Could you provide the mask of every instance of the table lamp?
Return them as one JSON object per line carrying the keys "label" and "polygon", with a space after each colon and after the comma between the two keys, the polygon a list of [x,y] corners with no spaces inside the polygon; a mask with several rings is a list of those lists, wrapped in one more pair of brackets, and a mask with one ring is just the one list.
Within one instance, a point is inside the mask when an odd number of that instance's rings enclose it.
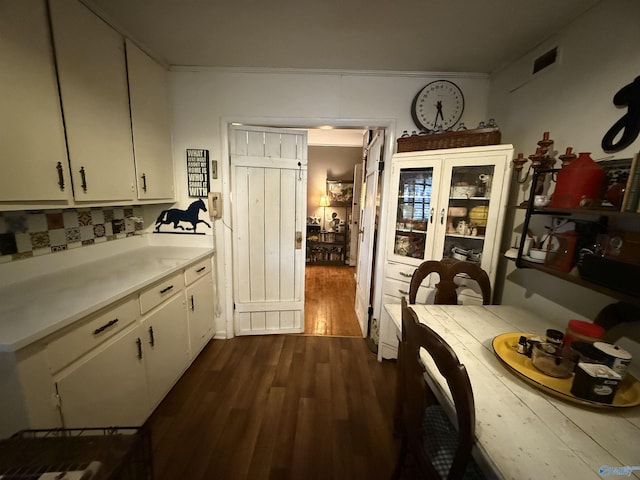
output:
{"label": "table lamp", "polygon": [[330,205],[330,201],[328,196],[323,194],[320,198],[320,206],[323,207],[323,216],[322,231],[326,231],[325,227],[326,211],[326,207]]}

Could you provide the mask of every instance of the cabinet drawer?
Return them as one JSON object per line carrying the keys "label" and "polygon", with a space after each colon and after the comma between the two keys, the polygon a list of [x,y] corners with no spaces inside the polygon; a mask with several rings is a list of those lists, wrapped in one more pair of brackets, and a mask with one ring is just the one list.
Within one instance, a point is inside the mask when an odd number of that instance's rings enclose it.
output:
{"label": "cabinet drawer", "polygon": [[184,273],[186,285],[189,285],[199,278],[205,275],[211,271],[211,258],[209,257],[187,268]]}
{"label": "cabinet drawer", "polygon": [[385,277],[391,278],[405,282],[410,282],[413,274],[417,268],[416,266],[409,265],[398,263],[387,263],[385,273]]}
{"label": "cabinet drawer", "polygon": [[[410,285],[409,282],[404,282],[389,278],[385,278],[383,286],[383,294],[388,296],[397,298],[398,302],[401,297],[406,296],[408,301],[409,289]],[[424,286],[421,286],[418,290],[416,298],[416,303],[424,304],[433,303],[433,298],[435,294],[435,290]]]}
{"label": "cabinet drawer", "polygon": [[106,340],[136,320],[138,316],[137,302],[133,297],[118,306],[109,308],[85,321],[79,326],[75,327],[66,333],[50,342],[47,346],[47,353],[51,371],[56,372]]}
{"label": "cabinet drawer", "polygon": [[161,303],[166,299],[181,291],[184,287],[184,275],[182,271],[146,289],[140,293],[140,310],[142,315]]}

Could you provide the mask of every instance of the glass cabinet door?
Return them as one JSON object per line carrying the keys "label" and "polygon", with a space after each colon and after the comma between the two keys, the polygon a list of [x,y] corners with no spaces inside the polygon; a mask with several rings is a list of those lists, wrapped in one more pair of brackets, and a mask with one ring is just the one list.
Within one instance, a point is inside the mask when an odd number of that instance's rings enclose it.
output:
{"label": "glass cabinet door", "polygon": [[392,248],[393,255],[410,259],[417,259],[419,264],[425,258],[425,254],[428,248],[428,230],[435,227],[430,221],[434,206],[433,201],[434,167],[422,167],[420,168],[399,168],[397,184],[397,200],[395,216],[395,235],[393,239]]}
{"label": "glass cabinet door", "polygon": [[[495,176],[495,163],[453,166],[450,170],[446,199],[442,204],[446,211],[446,227],[442,249],[442,259],[447,257],[474,262],[481,264],[488,232],[493,239],[495,231],[488,231],[487,226],[491,229],[490,217],[492,202],[492,188]],[[492,204],[497,206],[498,201]]]}

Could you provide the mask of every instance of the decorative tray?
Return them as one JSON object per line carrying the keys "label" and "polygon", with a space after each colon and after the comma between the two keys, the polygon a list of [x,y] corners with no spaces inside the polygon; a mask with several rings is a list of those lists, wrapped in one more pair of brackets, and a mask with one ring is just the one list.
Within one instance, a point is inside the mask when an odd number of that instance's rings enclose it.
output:
{"label": "decorative tray", "polygon": [[640,382],[628,373],[619,385],[612,404],[607,404],[577,397],[570,392],[573,381],[573,375],[568,378],[557,378],[546,375],[534,367],[530,358],[517,352],[517,344],[520,336],[532,337],[537,335],[529,333],[505,333],[495,337],[492,343],[495,354],[507,367],[536,387],[546,392],[570,401],[581,404],[600,407],[632,407],[640,405]]}

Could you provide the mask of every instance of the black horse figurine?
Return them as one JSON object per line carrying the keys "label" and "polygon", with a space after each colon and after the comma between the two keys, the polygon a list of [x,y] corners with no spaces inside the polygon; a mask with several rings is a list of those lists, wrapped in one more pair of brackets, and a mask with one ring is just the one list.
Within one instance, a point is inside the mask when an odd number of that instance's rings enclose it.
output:
{"label": "black horse figurine", "polygon": [[[189,205],[189,206],[186,210],[182,210],[174,208],[162,211],[156,220],[155,231],[159,233],[160,226],[173,223],[173,229],[192,230],[195,234],[198,223],[203,223],[211,228],[211,225],[205,221],[198,218],[200,209],[206,213],[207,210],[202,199],[198,199]],[[192,228],[180,226],[180,222],[190,223]]]}

